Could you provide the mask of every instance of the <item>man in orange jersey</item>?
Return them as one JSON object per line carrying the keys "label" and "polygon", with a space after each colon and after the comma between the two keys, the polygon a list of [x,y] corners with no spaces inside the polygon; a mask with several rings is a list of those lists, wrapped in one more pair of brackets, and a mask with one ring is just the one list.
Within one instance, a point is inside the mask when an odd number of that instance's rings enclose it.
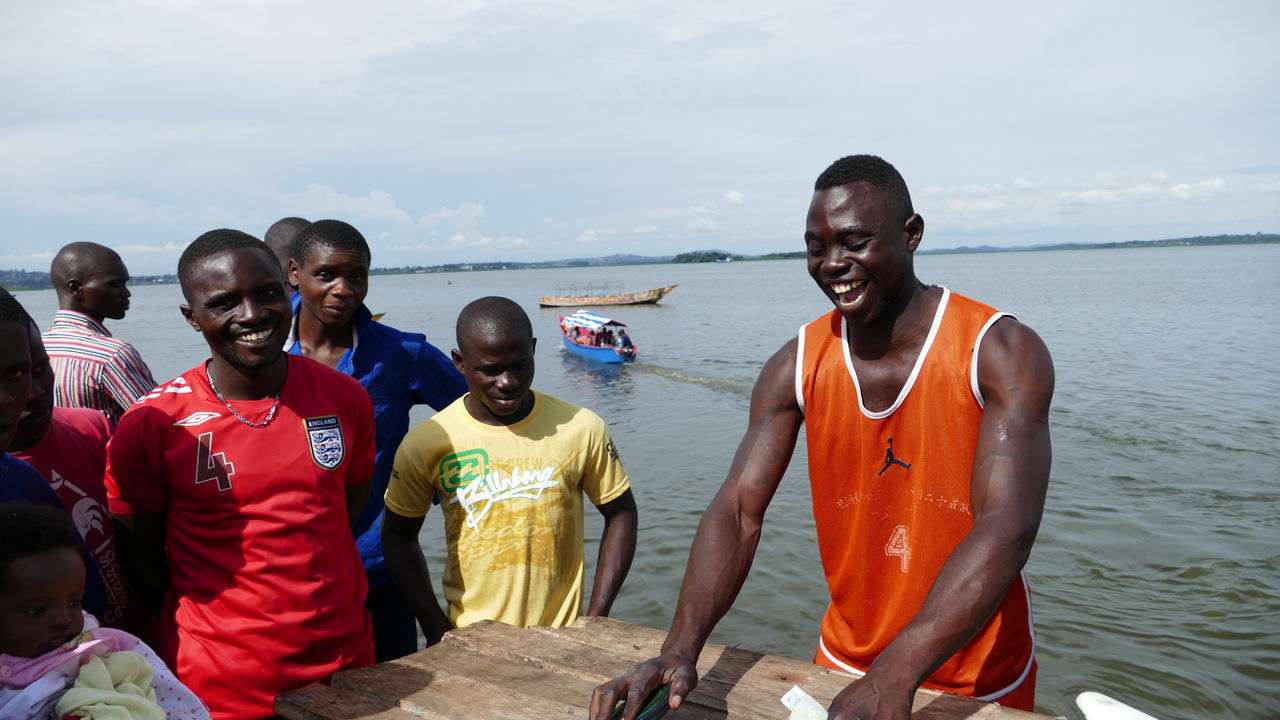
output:
{"label": "man in orange jersey", "polygon": [[622,718],[632,719],[652,689],[670,682],[670,706],[677,707],[697,683],[696,660],[715,624],[731,606],[751,565],[765,513],[793,453],[800,425],[805,424],[818,543],[832,600],[823,617],[815,662],[859,675],[830,704],[831,720],[909,717],[915,690],[922,685],[1030,710],[1034,701],[1034,637],[1027,586],[1021,572],[1040,524],[1050,467],[1048,415],[1054,382],[1052,359],[1038,335],[1011,316],[916,278],[912,259],[925,227],[896,168],[876,156],[841,158],[818,177],[806,222],[807,270],[836,309],[806,326],[767,362],[753,390],[749,424],[725,481],[698,526],[672,626],[660,654],[594,691],[590,718],[607,719],[619,700],[627,701]]}

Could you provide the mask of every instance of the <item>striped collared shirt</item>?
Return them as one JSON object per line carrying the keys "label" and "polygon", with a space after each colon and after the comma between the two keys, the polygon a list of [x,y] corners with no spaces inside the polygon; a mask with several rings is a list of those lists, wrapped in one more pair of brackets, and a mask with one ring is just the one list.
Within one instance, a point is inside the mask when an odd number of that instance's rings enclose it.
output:
{"label": "striped collared shirt", "polygon": [[156,385],[150,371],[134,347],[126,342],[113,338],[103,324],[82,313],[63,309],[56,312],[52,326],[43,333],[43,340],[55,377],[54,398],[57,406],[89,408],[102,411],[114,425],[135,400],[151,391]]}

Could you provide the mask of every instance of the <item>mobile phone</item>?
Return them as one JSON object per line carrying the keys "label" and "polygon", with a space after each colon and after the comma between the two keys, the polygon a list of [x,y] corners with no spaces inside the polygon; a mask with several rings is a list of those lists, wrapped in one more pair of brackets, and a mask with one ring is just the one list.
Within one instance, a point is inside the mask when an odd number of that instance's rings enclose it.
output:
{"label": "mobile phone", "polygon": [[[636,716],[636,720],[656,720],[664,716],[669,710],[668,698],[670,693],[669,686],[665,684],[660,686],[651,693]],[[615,709],[611,717],[615,720],[621,718],[626,702],[621,702]]]}

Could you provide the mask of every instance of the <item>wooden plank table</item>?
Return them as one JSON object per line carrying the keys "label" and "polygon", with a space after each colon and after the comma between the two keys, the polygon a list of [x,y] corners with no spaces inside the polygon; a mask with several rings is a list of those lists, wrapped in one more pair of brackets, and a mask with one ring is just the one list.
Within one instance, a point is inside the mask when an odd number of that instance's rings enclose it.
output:
{"label": "wooden plank table", "polygon": [[[331,686],[315,685],[278,696],[275,712],[291,720],[528,720],[585,718],[593,687],[624,673],[634,665],[657,654],[666,633],[606,618],[580,617],[570,628],[520,628],[487,621],[449,632],[441,643],[400,660],[336,674]],[[720,645],[707,645],[699,660],[700,683],[678,710],[665,716],[674,720],[723,719],[752,720],[787,720],[789,713],[779,698],[796,684],[826,706],[848,683],[851,676],[813,664]],[[916,694],[912,717],[918,720],[1025,720],[1044,717],[958,696],[922,690]]]}

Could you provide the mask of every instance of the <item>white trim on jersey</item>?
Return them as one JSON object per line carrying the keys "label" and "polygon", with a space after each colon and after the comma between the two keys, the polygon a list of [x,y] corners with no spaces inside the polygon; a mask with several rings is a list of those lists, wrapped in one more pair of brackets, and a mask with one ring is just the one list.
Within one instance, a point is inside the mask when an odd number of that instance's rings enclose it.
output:
{"label": "white trim on jersey", "polygon": [[996,321],[1004,317],[1015,317],[1011,314],[1006,312],[997,312],[985,322],[977,336],[972,353],[970,369],[970,376],[971,390],[980,408],[985,407],[984,399],[980,391],[978,381],[978,361],[981,344],[987,332]]}
{"label": "white trim on jersey", "polygon": [[796,398],[802,417],[805,413],[806,408],[803,394],[803,380],[805,337],[805,331],[807,326],[801,326],[798,335],[798,340],[795,371],[795,388]]}
{"label": "white trim on jersey", "polygon": [[826,658],[833,664],[843,671],[859,677],[865,676],[865,672],[858,669],[848,664],[837,658],[829,651],[825,645],[825,641],[820,634],[819,641],[819,649]]}
{"label": "white trim on jersey", "polygon": [[[1028,621],[1032,646],[1032,650],[1022,671],[1016,680],[1009,685],[995,692],[982,696],[976,697],[977,701],[994,702],[1019,688],[1028,676],[1034,663],[1036,643],[1035,623],[1032,614],[1031,602],[1028,584],[1024,572],[1020,571],[1019,576],[1021,580],[1027,605]],[[826,647],[824,638],[820,634],[819,641],[819,650],[833,665],[842,670],[859,677],[864,676],[866,671],[862,671],[835,657]]]}
{"label": "white trim on jersey", "polygon": [[869,419],[883,419],[893,414],[905,400],[913,386],[922,368],[926,358],[939,330],[951,294],[948,288],[942,287],[943,295],[939,302],[931,327],[910,374],[896,399],[889,408],[878,412],[872,412],[867,409],[864,403],[856,371],[854,367],[849,346],[847,322],[842,320],[841,325],[841,340],[845,363],[849,374],[853,381],[860,411]]}

